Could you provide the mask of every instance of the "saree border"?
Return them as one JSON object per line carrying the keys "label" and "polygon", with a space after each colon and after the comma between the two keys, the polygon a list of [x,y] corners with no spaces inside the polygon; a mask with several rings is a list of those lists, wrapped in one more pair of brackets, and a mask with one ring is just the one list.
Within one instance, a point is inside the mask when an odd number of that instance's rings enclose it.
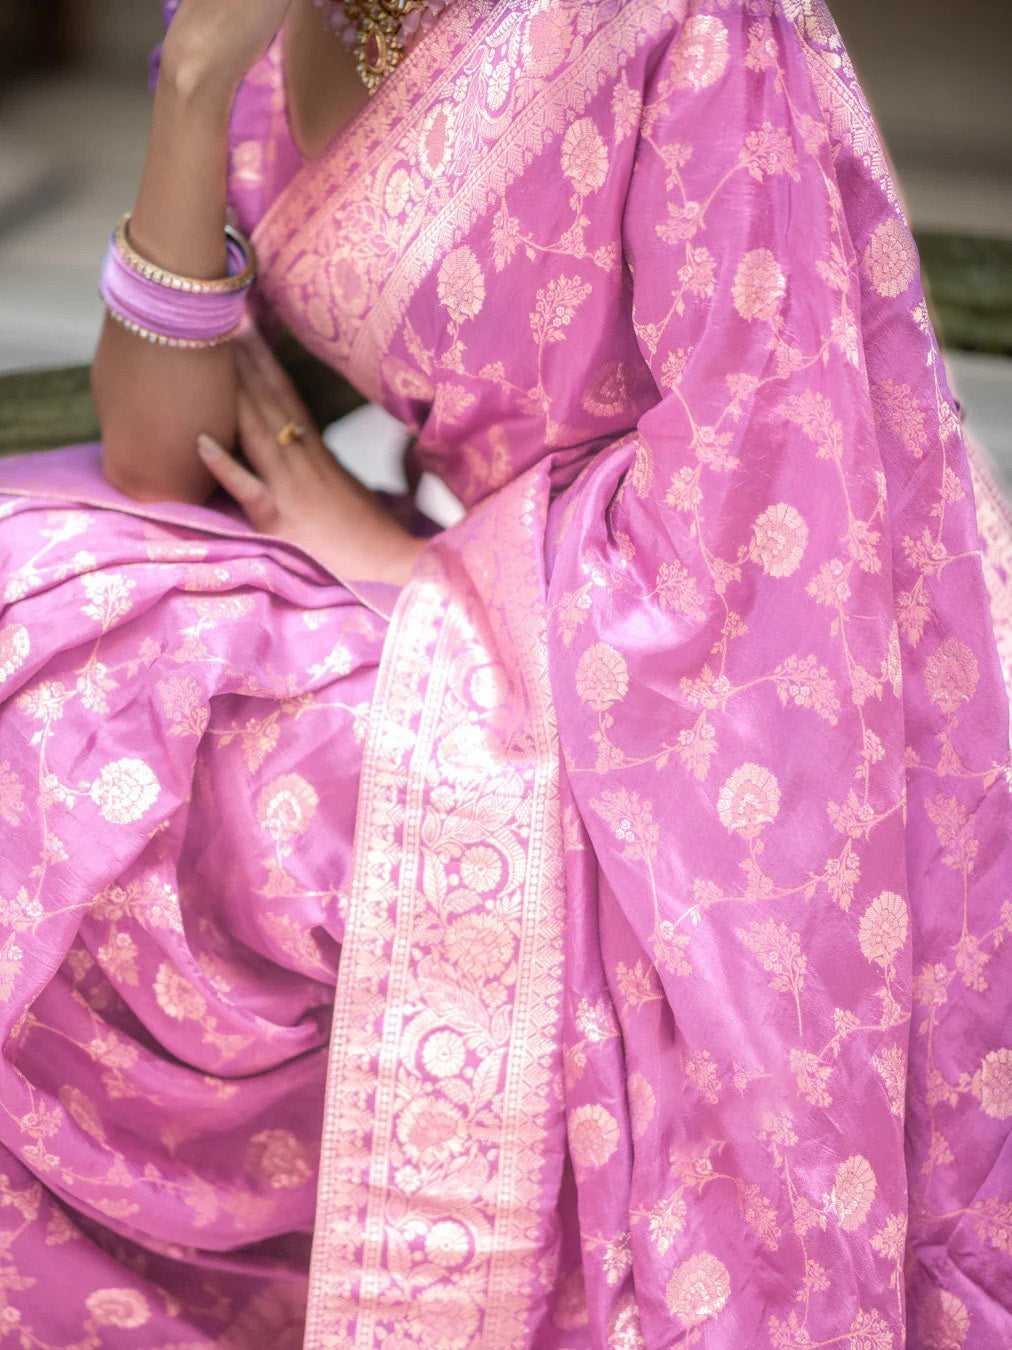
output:
{"label": "saree border", "polygon": [[[400,142],[390,132],[399,119],[406,123],[400,137],[405,137],[410,125],[407,117],[418,113],[421,105],[437,100],[453,78],[453,65],[447,60],[452,51],[456,65],[466,59],[467,53],[482,41],[487,27],[497,11],[496,0],[472,0],[479,8],[478,16],[466,14],[462,5],[444,10],[430,33],[409,49],[402,61],[319,155],[303,163],[266,209],[250,237],[257,251],[261,277],[283,263],[283,252],[308,225],[307,211],[318,213],[327,206],[327,215],[333,215],[335,207],[354,198],[357,181],[388,156]],[[464,31],[469,29],[469,37],[461,44]]]}
{"label": "saree border", "polygon": [[[298,328],[299,339],[329,362],[344,367],[349,379],[370,398],[381,394],[381,358],[418,287],[440,258],[451,251],[505,192],[590,103],[606,81],[625,69],[648,43],[672,29],[686,14],[689,0],[629,0],[604,18],[581,51],[560,74],[531,78],[528,96],[504,130],[500,119],[487,116],[482,145],[471,149],[466,172],[441,178],[398,238],[393,268],[362,266],[359,279],[367,292],[358,309],[367,317],[352,321],[350,340],[328,339],[304,325]],[[319,159],[306,165],[276,200],[254,234],[268,300],[283,310],[286,279],[307,273],[306,254],[322,269],[333,254],[333,240],[343,226],[373,229],[392,224],[385,203],[386,168],[417,165],[419,131],[427,115],[442,105],[494,28],[523,17],[525,6],[512,0],[483,5],[469,20],[473,31],[466,42],[459,41],[464,15],[454,15],[456,26],[437,26],[390,78],[402,78],[374,108],[370,103]],[[391,134],[398,115],[404,125]],[[354,221],[343,221],[342,214],[354,214]],[[294,330],[299,317],[289,317]]]}
{"label": "saree border", "polygon": [[[452,551],[468,533],[470,518],[427,551],[397,603],[380,666],[362,774],[347,933],[339,969],[327,1078],[321,1165],[305,1339],[307,1350],[373,1346],[392,1278],[386,1268],[389,1146],[400,1054],[399,1039],[412,936],[427,903],[421,878],[425,772],[438,748],[437,725],[452,659],[468,626],[458,611],[464,600],[435,559]],[[499,520],[500,569],[509,575],[514,598],[509,608],[477,585],[477,599],[496,616],[518,659],[515,677],[525,688],[539,767],[525,797],[529,813],[516,993],[499,1118],[495,1200],[475,1202],[485,1235],[470,1267],[475,1301],[464,1287],[467,1271],[452,1272],[465,1329],[467,1309],[479,1308],[481,1331],[445,1344],[482,1345],[498,1350],[529,1344],[534,1308],[547,1304],[556,1263],[554,1202],[544,1203],[554,1169],[534,1136],[561,1125],[557,1024],[562,964],[562,862],[559,842],[558,755],[549,689],[543,605],[524,608],[515,599],[518,578],[531,599],[543,596],[543,580],[528,541],[538,538],[532,480],[527,474],[481,506],[486,548],[490,515]],[[443,205],[429,225],[406,243],[401,263],[384,279],[352,344],[349,375],[363,391],[377,388],[380,354],[426,273],[591,101],[604,85],[685,14],[687,0],[632,0],[603,23],[569,71],[541,86]],[[459,54],[455,68],[413,105],[398,143],[377,143],[370,165],[353,162],[377,136],[377,123],[367,117],[329,153],[308,182],[313,231],[333,229],[343,210],[373,193],[367,208],[382,213],[378,182],[463,64]],[[281,277],[294,262],[295,209],[290,198],[272,214],[277,241],[267,265]],[[321,227],[322,186],[343,162],[347,173]],[[422,1302],[420,1289],[399,1294],[398,1336],[413,1344],[403,1311]],[[384,106],[384,116],[412,102],[407,80]],[[489,31],[486,10],[465,53],[473,52]],[[414,75],[422,79],[439,47],[426,44],[430,59],[413,64]],[[362,174],[368,169],[375,181],[363,189]],[[303,201],[296,226],[307,226]]]}
{"label": "saree border", "polygon": [[627,68],[647,42],[654,40],[686,16],[689,0],[633,0],[620,8],[591,38],[584,53],[562,74],[548,80],[519,112],[507,130],[500,133],[486,155],[476,155],[477,168],[458,185],[452,197],[433,222],[408,245],[373,306],[352,347],[350,366],[356,377],[377,388],[381,358],[419,285],[438,260],[456,246],[553,140],[561,138],[574,119],[580,117],[608,78]]}
{"label": "saree border", "polygon": [[[531,1312],[548,1301],[556,1261],[554,1205],[561,1113],[559,1030],[562,970],[562,885],[558,788],[559,761],[545,641],[544,577],[533,542],[548,499],[547,479],[534,469],[481,510],[483,537],[495,536],[498,565],[461,586],[453,547],[433,547],[401,594],[381,663],[362,772],[347,934],[339,967],[329,1058],[305,1347],[373,1347],[386,1316],[403,1344],[484,1345],[497,1350],[528,1344]],[[517,774],[516,728],[523,727],[522,790],[497,826],[495,837],[513,842],[514,865],[496,899],[509,898],[520,916],[509,959],[516,973],[498,1084],[464,1146],[487,1164],[488,1184],[469,1197],[436,1194],[438,1219],[468,1230],[473,1253],[435,1293],[443,1322],[457,1320],[458,1338],[435,1338],[425,1310],[432,1307],[432,1267],[416,1261],[416,1274],[391,1208],[406,1201],[392,1174],[398,1111],[418,1076],[408,1063],[404,1027],[427,997],[413,946],[427,925],[444,922],[438,898],[426,883],[426,840],[434,820],[453,819],[445,806],[433,808],[434,763],[444,762],[457,726],[447,691],[502,649],[516,656],[504,719],[490,716],[482,727],[488,754],[503,774]],[[469,952],[441,953],[443,976],[450,980],[468,965]],[[446,1009],[432,1004],[432,1026],[459,1031]],[[416,1207],[420,1226],[433,1217],[423,1198]]]}

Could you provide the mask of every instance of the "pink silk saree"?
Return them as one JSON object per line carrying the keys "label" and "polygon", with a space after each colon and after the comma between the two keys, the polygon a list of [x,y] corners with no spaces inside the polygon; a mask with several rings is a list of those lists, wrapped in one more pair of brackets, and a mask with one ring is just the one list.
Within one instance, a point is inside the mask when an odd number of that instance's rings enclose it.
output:
{"label": "pink silk saree", "polygon": [[1012,1342],[1008,1133],[1012,1088],[1007,1019],[1010,862],[1008,666],[1012,631],[1012,520],[983,460],[965,442],[919,286],[917,258],[872,120],[830,17],[817,0],[456,0],[344,134],[303,165],[286,130],[279,39],[242,86],[232,128],[230,194],[261,255],[260,309],[415,430],[421,459],[469,508],[430,544],[402,591],[334,578],[296,549],[256,535],[227,507],[138,506],[102,484],[95,446],[0,465],[0,816],[0,986],[5,1030],[0,1075],[0,1342],[31,1347],[469,1347],[728,1347],[973,1350]]}

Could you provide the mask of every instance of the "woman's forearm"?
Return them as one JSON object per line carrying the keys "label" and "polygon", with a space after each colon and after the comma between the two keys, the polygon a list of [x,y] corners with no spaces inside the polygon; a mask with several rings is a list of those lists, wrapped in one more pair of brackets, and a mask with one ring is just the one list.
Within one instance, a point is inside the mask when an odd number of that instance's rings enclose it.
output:
{"label": "woman's forearm", "polygon": [[[103,439],[103,468],[111,483],[140,499],[206,500],[214,482],[196,453],[197,436],[205,431],[227,446],[234,442],[236,422],[236,378],[230,345],[202,350],[180,350],[156,345],[131,333],[107,315],[93,363],[92,384]],[[148,152],[130,226],[131,243],[142,255],[170,270],[201,278],[212,278],[226,273],[225,216],[227,129],[235,86],[192,63],[175,62],[165,56],[155,96]]]}

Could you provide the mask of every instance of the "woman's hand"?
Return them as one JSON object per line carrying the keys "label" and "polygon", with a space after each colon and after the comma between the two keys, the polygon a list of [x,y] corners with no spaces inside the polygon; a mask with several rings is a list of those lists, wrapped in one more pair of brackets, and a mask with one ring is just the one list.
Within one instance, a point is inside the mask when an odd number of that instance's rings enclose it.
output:
{"label": "woman's hand", "polygon": [[209,80],[222,87],[233,89],[262,55],[278,31],[294,0],[182,0],[168,28],[162,50],[162,70],[178,81],[194,85]]}
{"label": "woman's hand", "polygon": [[[316,431],[297,392],[261,335],[254,328],[234,342],[238,383],[238,424],[240,444],[252,470],[243,466],[210,437],[201,435],[197,444],[201,459],[216,479],[240,505],[256,531],[293,542],[340,578],[404,582],[424,544],[397,525],[367,489],[341,467]],[[293,419],[305,431],[301,439],[279,445],[278,432]]]}

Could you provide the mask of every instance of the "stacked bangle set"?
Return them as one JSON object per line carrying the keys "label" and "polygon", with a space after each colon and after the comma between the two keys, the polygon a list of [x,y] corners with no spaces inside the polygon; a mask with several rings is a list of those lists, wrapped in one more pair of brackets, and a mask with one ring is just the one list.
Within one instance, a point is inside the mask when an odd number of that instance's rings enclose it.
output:
{"label": "stacked bangle set", "polygon": [[225,225],[228,276],[215,279],[197,279],[170,272],[142,257],[133,247],[128,236],[129,212],[118,221],[111,237],[101,277],[100,293],[111,316],[125,328],[148,341],[169,347],[195,349],[218,346],[237,336],[244,326],[247,294],[256,276],[256,258],[250,241],[232,225]]}

